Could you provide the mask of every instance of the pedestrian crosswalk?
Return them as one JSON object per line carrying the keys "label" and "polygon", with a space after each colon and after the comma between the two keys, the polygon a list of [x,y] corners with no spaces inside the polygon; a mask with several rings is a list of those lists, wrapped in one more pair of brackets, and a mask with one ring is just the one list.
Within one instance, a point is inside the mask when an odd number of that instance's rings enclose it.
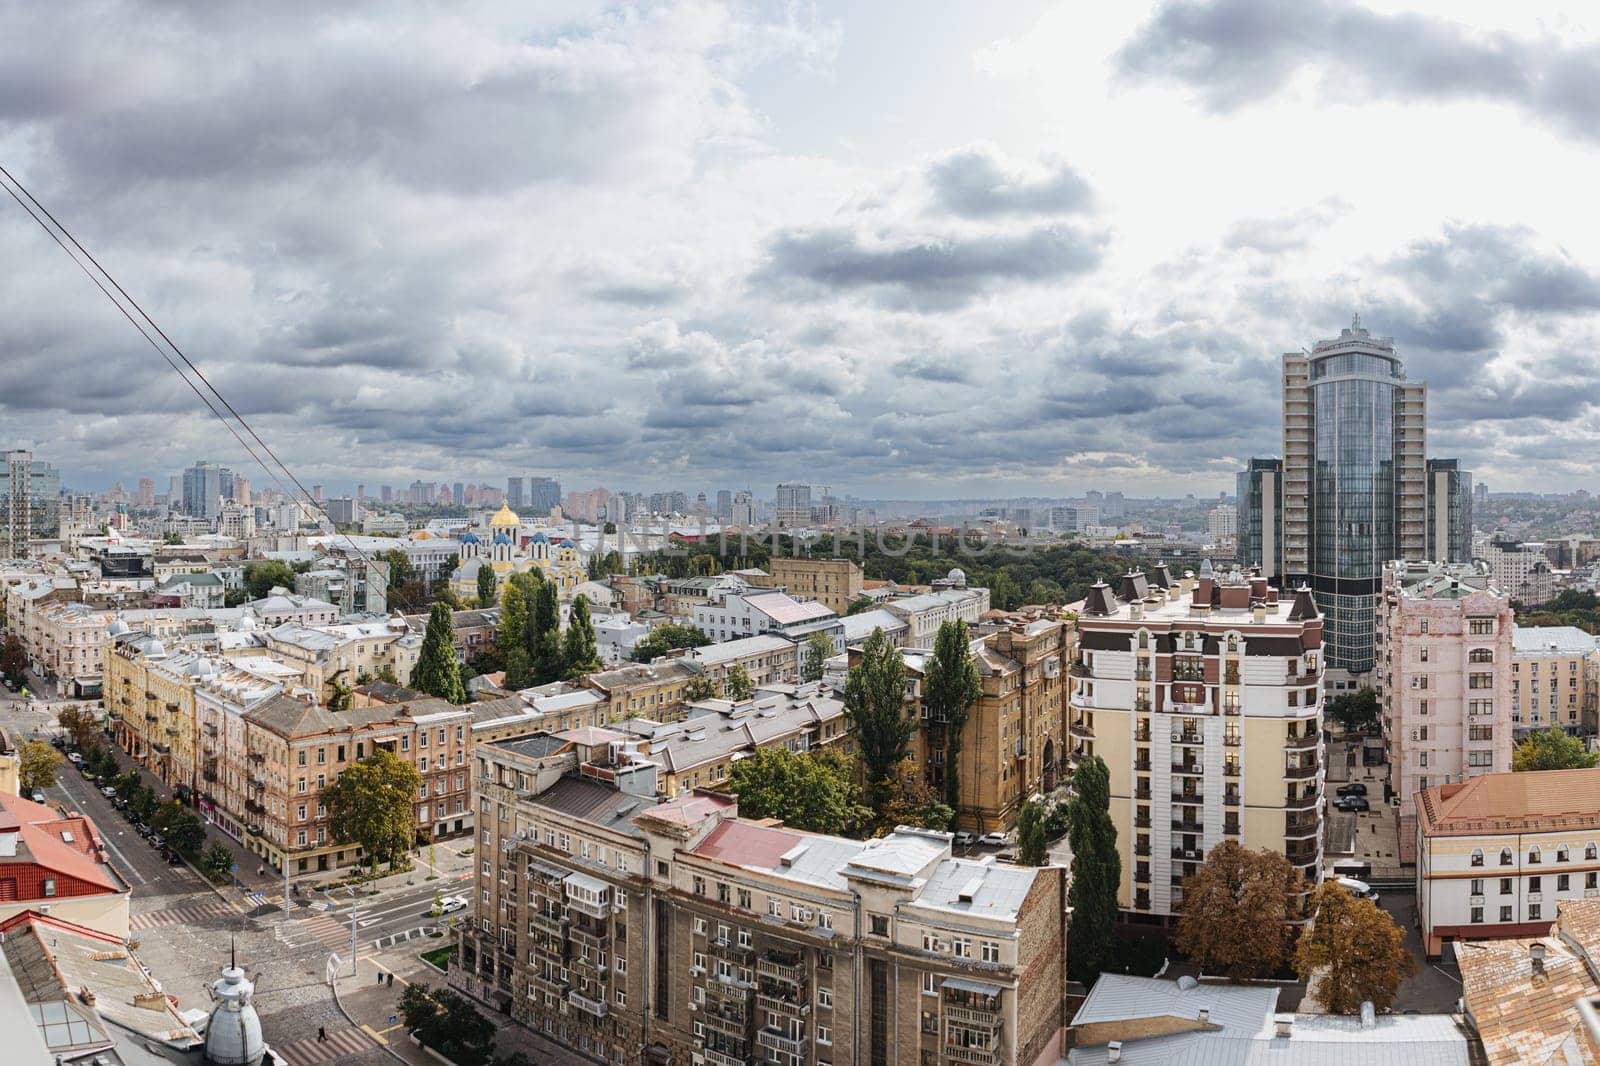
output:
{"label": "pedestrian crosswalk", "polygon": [[253,907],[265,906],[267,902],[267,895],[263,892],[257,892],[246,895],[246,901]]}
{"label": "pedestrian crosswalk", "polygon": [[326,1040],[320,1040],[315,1036],[283,1045],[273,1045],[273,1050],[291,1066],[309,1066],[346,1056],[359,1054],[377,1047],[376,1041],[364,1031],[354,1028],[345,1028],[326,1033]]}
{"label": "pedestrian crosswalk", "polygon": [[153,911],[129,915],[129,926],[131,930],[142,930],[170,926],[182,923],[197,923],[221,917],[236,916],[237,912],[220,899],[210,898]]}
{"label": "pedestrian crosswalk", "polygon": [[279,940],[293,947],[303,947],[315,943],[329,950],[348,952],[350,941],[350,928],[348,923],[326,913],[320,913],[290,921],[280,922],[276,927],[276,935]]}

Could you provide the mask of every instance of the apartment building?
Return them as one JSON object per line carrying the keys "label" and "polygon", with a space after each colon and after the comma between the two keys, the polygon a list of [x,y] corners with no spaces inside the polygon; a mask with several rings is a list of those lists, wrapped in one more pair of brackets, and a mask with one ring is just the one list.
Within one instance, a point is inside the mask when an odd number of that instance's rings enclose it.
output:
{"label": "apartment building", "polygon": [[860,563],[847,559],[790,558],[775,556],[768,562],[768,576],[751,581],[757,585],[780,588],[796,599],[818,602],[840,615],[844,615],[852,602],[861,595],[864,574]]}
{"label": "apartment building", "polygon": [[1513,744],[1512,671],[1513,614],[1508,596],[1473,566],[1391,562],[1385,569],[1375,646],[1378,666],[1373,675],[1380,705],[1388,771],[1386,793],[1397,803],[1403,824],[1416,813],[1415,795],[1430,786],[1509,769]]}
{"label": "apartment building", "polygon": [[479,865],[473,922],[465,927],[450,983],[501,1004],[514,1018],[567,1046],[606,1063],[920,1063],[1031,1063],[1055,1054],[1063,1030],[1065,870],[955,859],[948,834],[906,828],[871,842],[817,835],[740,820],[732,798],[696,791],[657,804],[654,763],[624,745],[535,736],[491,744],[478,751]]}
{"label": "apartment building", "polygon": [[301,669],[305,685],[325,699],[331,694],[335,678],[352,687],[362,676],[375,677],[388,669],[403,682],[408,681],[420,654],[422,635],[411,631],[402,616],[382,621],[351,623],[313,627],[290,622],[265,631],[264,644],[268,654]]}
{"label": "apartment building", "polygon": [[838,650],[842,650],[842,628],[836,612],[820,602],[801,602],[781,591],[770,589],[735,593],[724,591],[715,594],[705,603],[693,608],[693,623],[715,642],[724,642],[768,634],[802,640],[812,632],[825,632],[834,638]]}
{"label": "apartment building", "polygon": [[111,863],[106,846],[93,821],[80,814],[64,814],[54,808],[0,790],[0,922],[28,910],[55,915],[121,939],[128,937],[131,886]]}
{"label": "apartment building", "polygon": [[[803,657],[804,644],[785,636],[770,634],[726,641],[686,650],[677,658],[720,686],[735,667],[742,667],[756,686],[798,681]],[[836,637],[835,650],[843,650]]]}
{"label": "apartment building", "polygon": [[1115,593],[1103,582],[1092,587],[1078,619],[1077,682],[1070,701],[1072,760],[1097,754],[1110,768],[1111,817],[1116,827],[1124,877],[1117,898],[1129,922],[1166,923],[1181,910],[1183,878],[1198,871],[1208,851],[1225,839],[1283,853],[1313,888],[1321,879],[1324,754],[1321,734],[1323,698],[1322,618],[1309,591],[1303,588],[1285,600],[1260,577],[1236,572],[1218,577],[1206,567],[1187,594],[1158,567],[1153,580],[1137,570],[1126,575]]}
{"label": "apartment building", "polygon": [[1543,544],[1524,544],[1504,535],[1493,535],[1474,546],[1474,555],[1484,563],[1494,584],[1506,591],[1509,596],[1526,606],[1537,606],[1548,602],[1555,594],[1554,574],[1545,553]]}
{"label": "apartment building", "polygon": [[1430,787],[1419,795],[1415,833],[1417,861],[1415,873],[1418,919],[1429,957],[1440,956],[1444,944],[1460,941],[1543,936],[1555,920],[1560,902],[1600,897],[1600,775],[1589,769],[1515,773],[1503,772]]}
{"label": "apartment building", "polygon": [[989,590],[980,588],[954,588],[887,600],[881,607],[904,620],[909,628],[904,642],[907,647],[931,649],[940,627],[947,622],[964,619],[970,626],[976,625],[983,614],[989,610]]}
{"label": "apartment building", "polygon": [[1516,627],[1512,635],[1511,698],[1511,726],[1515,740],[1557,724],[1570,735],[1591,732],[1594,694],[1590,666],[1600,644],[1595,636],[1573,626]]}
{"label": "apartment building", "polygon": [[[682,659],[664,658],[649,664],[629,664],[587,675],[570,684],[600,693],[604,701],[605,721],[616,721],[637,716],[672,722],[684,714],[686,685],[701,672]],[[757,683],[764,683],[771,678],[761,678]]]}

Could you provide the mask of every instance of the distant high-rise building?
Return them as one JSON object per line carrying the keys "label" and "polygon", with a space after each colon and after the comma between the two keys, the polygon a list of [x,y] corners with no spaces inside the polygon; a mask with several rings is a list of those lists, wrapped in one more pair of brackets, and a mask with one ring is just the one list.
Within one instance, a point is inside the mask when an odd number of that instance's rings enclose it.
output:
{"label": "distant high-rise building", "polygon": [[[1430,551],[1429,512],[1429,465],[1426,459],[1426,384],[1407,380],[1392,338],[1372,336],[1358,321],[1335,338],[1318,342],[1311,351],[1282,356],[1283,446],[1281,485],[1271,519],[1282,524],[1276,561],[1259,551],[1264,572],[1290,586],[1308,583],[1325,618],[1328,665],[1351,676],[1373,670],[1376,612],[1385,564],[1391,560],[1425,561]],[[1451,519],[1470,520],[1470,508],[1450,505],[1451,484],[1459,496],[1465,472],[1454,463],[1436,468],[1445,489],[1439,530],[1432,542],[1453,551],[1463,533],[1447,528]],[[1241,496],[1240,541],[1262,528],[1265,512],[1251,512]],[[1265,508],[1269,502],[1252,493],[1255,506]],[[1257,475],[1256,460],[1240,479]]]}
{"label": "distant high-rise building", "polygon": [[694,509],[694,514],[698,516],[705,516],[709,514],[708,506],[707,495],[702,491],[697,494]]}
{"label": "distant high-rise building", "polygon": [[358,485],[356,491],[356,500],[359,502],[366,499],[366,487],[364,483]]}
{"label": "distant high-rise building", "polygon": [[312,494],[314,500],[321,501],[324,499],[324,490],[322,484],[314,484],[312,487]]}
{"label": "distant high-rise building", "polygon": [[734,493],[731,505],[731,524],[737,527],[746,528],[755,525],[755,507],[753,493],[747,490]]}
{"label": "distant high-rise building", "polygon": [[385,504],[393,502],[393,488],[389,485],[382,485],[380,488],[380,501]]}
{"label": "distant high-rise building", "polygon": [[506,505],[514,511],[521,511],[526,505],[524,490],[524,479],[520,477],[508,477],[505,498]]}
{"label": "distant high-rise building", "polygon": [[541,476],[527,478],[527,488],[526,505],[531,514],[537,517],[546,516],[560,504],[562,495],[560,483],[557,479]]}
{"label": "distant high-rise building", "polygon": [[1281,499],[1283,464],[1281,459],[1251,459],[1249,467],[1237,475],[1237,505],[1236,534],[1238,539],[1237,558],[1243,567],[1261,567],[1262,574],[1270,579],[1280,578],[1282,531]]}
{"label": "distant high-rise building", "polygon": [[469,482],[465,487],[463,495],[463,505],[469,507],[473,507],[477,505],[478,501],[478,486]]}
{"label": "distant high-rise building", "polygon": [[454,506],[465,506],[465,485],[461,482],[454,482],[452,486],[452,495]]}
{"label": "distant high-rise building", "polygon": [[360,518],[360,509],[353,497],[346,496],[329,499],[326,503],[325,509],[329,519],[337,525],[346,526],[355,524]]}
{"label": "distant high-rise building", "polygon": [[792,483],[779,483],[776,488],[776,522],[780,528],[796,528],[808,525],[811,518],[811,488],[810,484]]}
{"label": "distant high-rise building", "polygon": [[30,554],[32,535],[32,505],[33,495],[29,490],[32,478],[33,460],[30,451],[16,450],[6,453],[6,480],[3,493],[5,509],[5,558],[27,558]]}
{"label": "distant high-rise building", "polygon": [[136,505],[141,508],[153,508],[155,499],[155,490],[154,479],[147,477],[141,477],[138,483],[138,492]]}
{"label": "distant high-rise building", "polygon": [[224,468],[218,467],[206,461],[197,461],[195,465],[183,472],[181,492],[182,514],[214,521],[220,513],[221,504],[232,487],[232,474]]}
{"label": "distant high-rise building", "polygon": [[1443,563],[1470,563],[1472,555],[1472,479],[1470,473],[1461,470],[1457,459],[1429,459],[1427,463],[1427,533],[1426,560]]}
{"label": "distant high-rise building", "polygon": [[231,490],[227,497],[247,507],[251,502],[251,484],[249,479],[237,475],[233,475]]}
{"label": "distant high-rise building", "polygon": [[728,490],[718,490],[716,494],[716,518],[723,523],[731,523],[733,514],[733,494]]}
{"label": "distant high-rise building", "polygon": [[181,507],[182,495],[182,480],[181,476],[173,476],[169,478],[169,489],[168,496],[169,506]]}

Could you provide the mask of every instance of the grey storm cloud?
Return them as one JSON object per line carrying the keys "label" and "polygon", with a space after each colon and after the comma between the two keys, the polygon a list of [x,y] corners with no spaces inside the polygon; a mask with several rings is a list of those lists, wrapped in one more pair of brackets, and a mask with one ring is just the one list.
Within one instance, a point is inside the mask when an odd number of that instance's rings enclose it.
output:
{"label": "grey storm cloud", "polygon": [[1590,43],[1570,45],[1554,34],[1532,39],[1501,32],[1481,33],[1446,19],[1416,14],[1382,14],[1353,4],[1322,0],[1286,4],[1271,0],[1167,0],[1121,50],[1117,62],[1124,77],[1181,82],[1212,110],[1231,111],[1273,94],[1304,69],[1319,71],[1322,91],[1336,98],[1471,99],[1498,101],[1588,140],[1600,139],[1600,47]]}
{"label": "grey storm cloud", "polygon": [[953,153],[929,166],[927,179],[940,206],[951,213],[971,219],[987,219],[1011,215],[1062,215],[1085,211],[1093,205],[1093,193],[1088,181],[1067,164],[1055,162],[1039,177],[1008,170],[991,149],[975,146]]}

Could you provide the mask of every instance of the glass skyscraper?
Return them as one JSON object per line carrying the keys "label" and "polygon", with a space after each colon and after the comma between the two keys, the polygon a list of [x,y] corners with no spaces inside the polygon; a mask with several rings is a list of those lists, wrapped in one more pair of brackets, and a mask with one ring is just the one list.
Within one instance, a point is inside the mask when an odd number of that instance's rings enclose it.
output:
{"label": "glass skyscraper", "polygon": [[[1278,460],[1256,460],[1239,476],[1241,560],[1289,587],[1308,584],[1324,617],[1327,665],[1353,676],[1373,670],[1376,608],[1385,563],[1391,559],[1457,561],[1470,541],[1470,507],[1461,494],[1470,491],[1470,478],[1454,460],[1426,461],[1426,385],[1408,380],[1392,339],[1373,336],[1356,321],[1336,338],[1319,341],[1312,350],[1283,355],[1283,455],[1277,501],[1261,491]],[[1435,487],[1444,492],[1437,529],[1433,523]]]}

